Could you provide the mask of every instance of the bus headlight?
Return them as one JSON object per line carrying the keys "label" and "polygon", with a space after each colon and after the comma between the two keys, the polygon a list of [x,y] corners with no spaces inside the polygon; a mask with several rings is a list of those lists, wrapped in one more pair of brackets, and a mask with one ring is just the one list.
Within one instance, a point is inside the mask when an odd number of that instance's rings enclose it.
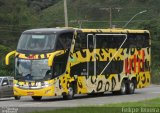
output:
{"label": "bus headlight", "polygon": [[42,87],[48,87],[49,85],[49,83],[47,82],[42,82]]}
{"label": "bus headlight", "polygon": [[42,83],[41,82],[37,82],[36,85],[37,87],[41,87],[42,85]]}

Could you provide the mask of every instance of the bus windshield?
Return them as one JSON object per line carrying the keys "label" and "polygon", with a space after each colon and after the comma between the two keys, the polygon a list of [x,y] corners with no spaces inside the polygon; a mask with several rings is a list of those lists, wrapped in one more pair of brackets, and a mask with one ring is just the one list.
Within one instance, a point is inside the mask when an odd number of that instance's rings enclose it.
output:
{"label": "bus windshield", "polygon": [[38,80],[51,79],[50,68],[47,64],[48,64],[48,59],[34,60],[18,59],[16,59],[16,63],[15,68],[16,74],[15,78],[21,80]]}
{"label": "bus windshield", "polygon": [[19,51],[38,51],[36,52],[41,51],[46,51],[53,50],[54,48],[56,37],[56,35],[54,34],[22,34],[19,41],[17,49]]}

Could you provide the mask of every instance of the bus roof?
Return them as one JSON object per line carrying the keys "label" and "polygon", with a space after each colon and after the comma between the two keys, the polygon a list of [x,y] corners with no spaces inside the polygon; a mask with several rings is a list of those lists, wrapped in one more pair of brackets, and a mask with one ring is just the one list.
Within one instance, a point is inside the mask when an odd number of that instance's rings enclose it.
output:
{"label": "bus roof", "polygon": [[24,31],[23,33],[55,33],[68,32],[66,31],[70,32],[73,32],[74,30],[75,29],[71,29],[67,28],[68,29],[64,28],[40,28],[38,29],[32,29]]}
{"label": "bus roof", "polygon": [[78,30],[80,32],[85,32],[98,33],[96,32],[103,33],[101,32],[108,33],[149,33],[149,31],[147,30],[140,30],[126,29],[116,29],[118,28],[110,29],[86,29],[72,28],[66,28],[68,27],[64,28],[66,27],[62,28],[58,27],[59,28],[46,28],[32,29],[24,31],[23,33],[57,33],[68,32],[72,32],[76,30]]}
{"label": "bus roof", "polygon": [[147,30],[139,30],[125,29],[79,29],[83,32],[99,32],[112,33],[149,33],[149,31]]}

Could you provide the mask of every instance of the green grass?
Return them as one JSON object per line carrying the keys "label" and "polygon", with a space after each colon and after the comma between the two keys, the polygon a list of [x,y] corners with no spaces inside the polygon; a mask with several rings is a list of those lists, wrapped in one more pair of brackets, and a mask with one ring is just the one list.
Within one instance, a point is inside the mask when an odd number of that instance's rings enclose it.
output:
{"label": "green grass", "polygon": [[136,102],[128,102],[115,104],[103,105],[106,107],[160,107],[160,98],[156,98],[151,100],[147,100]]}
{"label": "green grass", "polygon": [[[126,113],[130,112],[128,110],[130,109],[134,110],[138,110],[139,111],[135,113],[140,113],[144,112],[144,113],[146,112],[141,110],[143,109],[144,110],[148,109],[146,110],[160,110],[160,98],[156,98],[151,100],[147,100],[136,102],[129,102],[114,104],[110,104],[95,106],[80,107],[68,108],[59,109],[50,111],[36,112],[32,112],[35,113],[122,113],[122,111],[125,113]],[[128,111],[126,111],[124,112],[125,109],[126,110]],[[152,113],[151,111],[150,113]]]}

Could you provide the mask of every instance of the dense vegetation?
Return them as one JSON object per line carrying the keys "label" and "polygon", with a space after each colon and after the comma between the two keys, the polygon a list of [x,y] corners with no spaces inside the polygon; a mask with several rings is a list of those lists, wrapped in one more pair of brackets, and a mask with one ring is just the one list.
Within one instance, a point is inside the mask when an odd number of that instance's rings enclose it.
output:
{"label": "dense vegetation", "polygon": [[[79,27],[80,25],[84,28],[109,28],[109,11],[107,8],[112,8],[112,24],[117,27],[121,27],[132,17],[140,11],[147,10],[147,12],[136,16],[128,25],[126,28],[141,29],[146,29],[150,30],[152,38],[152,81],[159,83],[160,79],[159,74],[160,76],[160,55],[159,53],[160,49],[159,45],[160,41],[160,10],[159,6],[160,4],[160,0],[67,0],[68,4],[69,25],[75,27]],[[4,64],[4,55],[8,52],[15,49],[19,37],[22,31],[33,28],[46,27],[51,27],[64,26],[63,0],[0,0],[0,75],[7,75],[13,73],[14,68],[9,67],[8,69]],[[102,8],[106,8],[107,10],[102,10]]]}

